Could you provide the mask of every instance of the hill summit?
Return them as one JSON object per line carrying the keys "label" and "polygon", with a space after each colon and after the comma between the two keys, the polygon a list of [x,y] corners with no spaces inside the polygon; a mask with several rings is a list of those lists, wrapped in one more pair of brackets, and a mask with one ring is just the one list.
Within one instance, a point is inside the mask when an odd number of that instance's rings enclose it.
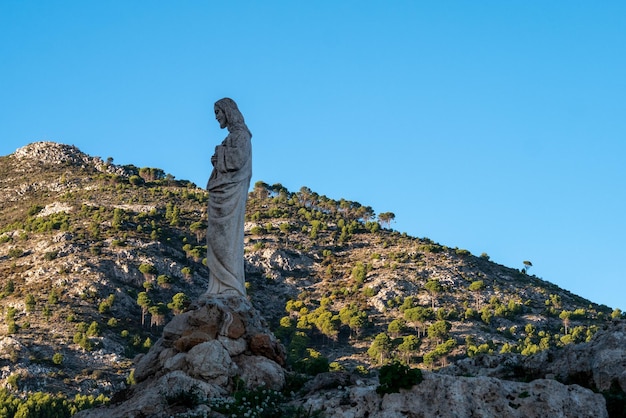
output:
{"label": "hill summit", "polygon": [[[384,364],[404,364],[438,376],[468,366],[470,360],[509,357],[518,371],[507,378],[524,379],[531,368],[527,360],[570,350],[580,344],[590,344],[597,332],[622,317],[620,312],[594,303],[528,273],[491,262],[488,255],[474,256],[469,251],[440,245],[431,239],[412,237],[389,228],[388,218],[357,202],[327,197],[304,187],[293,193],[280,184],[269,185],[259,180],[249,195],[246,222],[245,256],[248,298],[286,349],[286,367],[294,375],[287,380],[296,393],[306,381],[332,371],[360,377],[362,383],[375,378]],[[121,166],[83,153],[74,146],[39,141],[0,159],[0,269],[1,303],[5,320],[0,327],[0,377],[6,386],[5,398],[25,401],[36,392],[61,395],[72,412],[102,402],[133,383],[133,360],[148,352],[168,322],[185,311],[207,288],[208,272],[204,262],[207,191],[154,167]],[[592,378],[585,386],[601,389]]]}

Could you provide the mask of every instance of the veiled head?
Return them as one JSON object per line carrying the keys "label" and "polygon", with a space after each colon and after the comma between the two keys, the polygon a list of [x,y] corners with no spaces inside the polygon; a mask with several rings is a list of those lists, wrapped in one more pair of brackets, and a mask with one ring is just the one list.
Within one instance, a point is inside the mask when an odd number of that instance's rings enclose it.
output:
{"label": "veiled head", "polygon": [[239,110],[236,103],[232,99],[228,98],[223,98],[214,103],[217,111],[218,107],[223,113],[226,119],[226,126],[230,128],[231,127],[238,126],[240,125],[245,126],[245,122],[243,116]]}

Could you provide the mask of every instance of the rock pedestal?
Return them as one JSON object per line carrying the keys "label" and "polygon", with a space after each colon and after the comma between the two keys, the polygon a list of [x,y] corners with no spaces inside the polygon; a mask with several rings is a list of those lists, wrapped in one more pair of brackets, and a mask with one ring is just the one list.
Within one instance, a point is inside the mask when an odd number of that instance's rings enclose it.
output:
{"label": "rock pedestal", "polygon": [[264,385],[270,389],[279,390],[285,385],[285,356],[283,348],[268,328],[263,319],[246,298],[239,296],[214,296],[204,297],[187,311],[174,317],[164,328],[162,336],[147,353],[138,360],[134,373],[136,384],[126,391],[117,395],[108,408],[83,411],[77,417],[114,417],[167,416],[172,412],[167,400],[174,398],[184,391],[191,392],[196,396],[207,398],[226,395],[232,391],[236,380],[241,379],[248,389]]}

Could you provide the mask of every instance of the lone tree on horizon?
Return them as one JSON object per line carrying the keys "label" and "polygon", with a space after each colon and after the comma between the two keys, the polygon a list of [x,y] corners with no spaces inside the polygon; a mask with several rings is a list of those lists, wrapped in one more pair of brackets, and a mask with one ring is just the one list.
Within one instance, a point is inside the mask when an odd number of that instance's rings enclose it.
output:
{"label": "lone tree on horizon", "polygon": [[531,262],[527,260],[523,261],[524,266],[523,271],[525,273],[527,273],[529,269],[533,266]]}
{"label": "lone tree on horizon", "polygon": [[380,223],[384,226],[386,225],[389,229],[391,221],[395,220],[395,214],[392,212],[383,212],[378,215],[378,219]]}

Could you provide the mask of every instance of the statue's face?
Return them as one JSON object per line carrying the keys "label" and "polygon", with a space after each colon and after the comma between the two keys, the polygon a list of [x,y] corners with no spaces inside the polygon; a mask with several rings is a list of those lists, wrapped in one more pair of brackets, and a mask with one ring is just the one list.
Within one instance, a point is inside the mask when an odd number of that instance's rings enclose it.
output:
{"label": "statue's face", "polygon": [[220,125],[220,128],[224,129],[227,125],[226,117],[223,111],[219,107],[215,106],[214,109],[215,111],[215,115],[216,119]]}

